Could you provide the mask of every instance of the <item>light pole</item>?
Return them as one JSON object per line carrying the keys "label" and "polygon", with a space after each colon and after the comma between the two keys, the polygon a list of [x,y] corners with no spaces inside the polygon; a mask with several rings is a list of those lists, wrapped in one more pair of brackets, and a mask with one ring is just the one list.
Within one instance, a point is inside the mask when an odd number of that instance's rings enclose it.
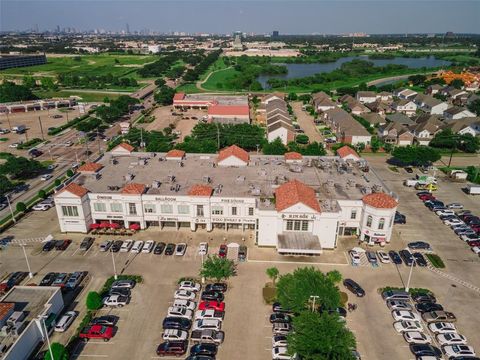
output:
{"label": "light pole", "polygon": [[6,197],[10,212],[14,223],[16,223],[16,219],[11,205],[10,198],[10,194],[7,194]]}
{"label": "light pole", "polygon": [[33,276],[30,265],[28,259],[27,254],[25,248],[26,244],[20,244],[20,245],[22,248],[25,258],[27,265],[27,266],[29,273],[29,278],[32,279],[33,277]]}
{"label": "light pole", "polygon": [[412,255],[412,262],[410,268],[409,274],[406,287],[405,290],[407,292],[409,292],[410,288],[410,283],[413,270],[414,265],[416,262],[415,258]]}
{"label": "light pole", "polygon": [[118,278],[118,276],[116,270],[116,266],[113,252],[111,246],[110,249],[112,260],[113,267],[114,273],[114,279],[117,280]]}
{"label": "light pole", "polygon": [[45,331],[44,335],[47,341],[48,349],[49,349],[50,357],[53,360],[55,360],[54,359],[53,355],[49,338],[47,329],[46,327],[45,318],[47,318],[48,317],[45,315],[41,316],[41,317],[42,332]]}
{"label": "light pole", "polygon": [[312,302],[312,312],[316,311],[315,310],[315,306],[316,300],[317,299],[320,297],[316,295],[312,295],[311,294],[310,299]]}

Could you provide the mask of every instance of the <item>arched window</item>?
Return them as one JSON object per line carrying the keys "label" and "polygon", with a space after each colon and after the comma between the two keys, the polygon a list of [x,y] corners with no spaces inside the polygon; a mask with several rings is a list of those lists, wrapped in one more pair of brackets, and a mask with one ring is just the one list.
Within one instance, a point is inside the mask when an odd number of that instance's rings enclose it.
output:
{"label": "arched window", "polygon": [[366,225],[367,227],[371,227],[373,218],[371,218],[373,217],[369,215],[367,218],[367,222]]}
{"label": "arched window", "polygon": [[379,222],[378,227],[379,230],[383,230],[384,228],[385,222],[385,218],[380,218]]}

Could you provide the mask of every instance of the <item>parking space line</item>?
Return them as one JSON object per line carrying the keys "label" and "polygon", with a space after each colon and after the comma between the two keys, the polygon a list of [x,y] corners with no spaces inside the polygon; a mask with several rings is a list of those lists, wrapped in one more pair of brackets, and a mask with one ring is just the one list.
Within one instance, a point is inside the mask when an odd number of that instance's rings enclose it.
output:
{"label": "parking space line", "polygon": [[78,248],[70,255],[73,256],[79,251],[79,248]]}
{"label": "parking space line", "polygon": [[83,255],[84,256],[88,255],[86,254],[90,252],[90,251],[93,247],[94,246],[90,246],[85,252]]}

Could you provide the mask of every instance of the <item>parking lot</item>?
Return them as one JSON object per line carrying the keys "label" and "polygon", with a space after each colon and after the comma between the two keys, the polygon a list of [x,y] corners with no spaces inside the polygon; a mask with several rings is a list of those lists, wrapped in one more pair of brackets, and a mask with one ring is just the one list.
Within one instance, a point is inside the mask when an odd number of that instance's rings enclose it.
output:
{"label": "parking lot", "polygon": [[[145,281],[133,290],[131,303],[120,309],[101,310],[100,313],[110,313],[119,316],[118,330],[114,338],[106,343],[93,340],[75,349],[74,358],[94,357],[118,359],[156,358],[155,349],[161,341],[162,321],[170,304],[179,278],[185,276],[197,276],[201,261],[195,249],[199,242],[208,241],[212,244],[208,253],[215,252],[221,243],[234,241],[242,244],[244,237],[249,247],[248,262],[239,264],[237,275],[228,281],[229,289],[226,295],[226,315],[222,328],[225,332],[225,343],[219,347],[218,359],[241,359],[266,360],[271,358],[271,326],[268,320],[271,308],[263,303],[262,288],[268,279],[264,272],[268,267],[276,266],[281,274],[309,264],[323,271],[338,269],[344,277],[357,281],[366,291],[365,298],[357,298],[340,285],[341,290],[349,294],[349,302],[357,304],[358,309],[347,314],[347,325],[355,334],[362,359],[414,359],[402,336],[393,329],[393,318],[378,292],[379,288],[386,286],[405,286],[410,268],[404,265],[382,264],[377,267],[370,266],[365,259],[360,266],[351,267],[347,254],[348,250],[358,245],[354,239],[340,241],[339,248],[334,251],[326,251],[321,256],[312,258],[279,257],[272,249],[255,248],[249,233],[214,231],[210,233],[200,231],[193,233],[188,230],[176,231],[149,229],[131,236],[136,239],[189,244],[183,257],[148,254],[115,253],[115,261],[118,273],[142,275]],[[434,252],[444,260],[446,267],[438,273],[426,268],[414,267],[410,286],[430,289],[447,311],[456,314],[458,329],[478,351],[480,347],[480,340],[477,335],[480,318],[472,309],[476,309],[480,294],[456,281],[451,277],[479,287],[478,268],[480,260],[460,239],[417,199],[415,191],[404,187],[401,182],[412,174],[394,173],[379,159],[373,159],[370,165],[400,197],[399,211],[406,215],[408,224],[395,226],[391,244],[387,244],[383,250],[402,250],[410,241],[421,240],[431,243]],[[26,219],[7,232],[17,240],[52,234],[57,238],[70,238],[75,240],[65,252],[54,251],[44,254],[39,251],[40,244],[33,242],[27,247],[31,267],[37,274],[32,282],[38,282],[48,271],[65,272],[88,270],[91,277],[85,288],[76,300],[75,309],[81,312],[71,329],[76,327],[85,310],[85,297],[88,291],[100,289],[107,278],[113,274],[111,254],[100,252],[98,245],[102,240],[116,238],[111,236],[96,237],[94,246],[86,252],[78,251],[83,234],[60,234],[54,210],[29,215]],[[460,202],[473,211],[480,209],[480,197],[470,197],[461,191],[461,185],[439,179],[438,197],[447,202]],[[21,247],[13,245],[0,252],[0,268],[2,273],[27,269]],[[69,334],[62,334],[60,340],[68,338]],[[137,340],[132,342],[132,333]]]}

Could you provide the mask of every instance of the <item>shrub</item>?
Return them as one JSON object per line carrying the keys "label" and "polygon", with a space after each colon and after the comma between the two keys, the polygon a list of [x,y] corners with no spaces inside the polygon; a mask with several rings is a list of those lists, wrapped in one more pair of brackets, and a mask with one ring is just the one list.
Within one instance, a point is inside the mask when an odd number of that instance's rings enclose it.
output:
{"label": "shrub", "polygon": [[47,192],[46,194],[45,190],[41,189],[43,190],[39,190],[38,195],[39,198],[45,199],[47,196]]}
{"label": "shrub", "polygon": [[266,304],[272,304],[276,299],[276,288],[272,287],[264,287],[262,290],[262,292],[263,298]]}
{"label": "shrub", "polygon": [[25,203],[22,202],[18,202],[16,206],[16,210],[19,212],[25,212],[27,208],[25,204]]}
{"label": "shrub", "polygon": [[88,310],[97,310],[101,308],[103,304],[101,295],[97,292],[96,291],[92,291],[88,293],[86,301],[86,305]]}
{"label": "shrub", "polygon": [[426,256],[432,265],[433,266],[436,268],[445,268],[445,265],[443,261],[438,255],[434,254],[426,254]]}
{"label": "shrub", "polygon": [[51,348],[52,354],[54,359],[51,359],[50,353],[51,352],[47,350],[44,356],[44,360],[67,360],[69,359],[69,355],[67,350],[64,345],[55,342],[51,344]]}

